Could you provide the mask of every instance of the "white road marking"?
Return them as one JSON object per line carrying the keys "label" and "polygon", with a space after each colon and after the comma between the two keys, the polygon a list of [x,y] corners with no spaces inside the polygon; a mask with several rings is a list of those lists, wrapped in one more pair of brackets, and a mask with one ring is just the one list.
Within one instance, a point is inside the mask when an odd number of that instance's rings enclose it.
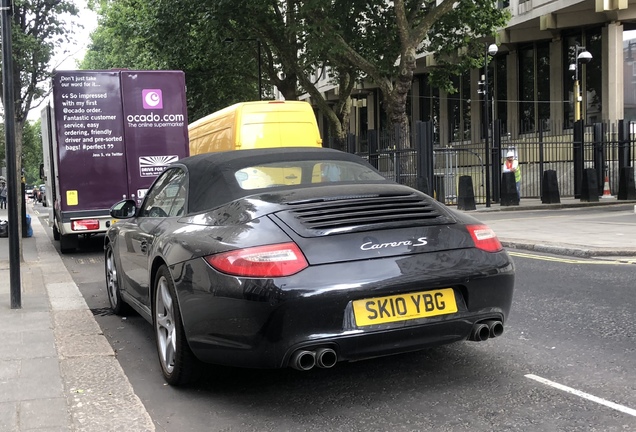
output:
{"label": "white road marking", "polygon": [[546,379],[532,374],[527,374],[525,377],[555,388],[577,396],[597,403],[613,409],[636,417],[636,410],[615,403],[589,394],[566,386]]}

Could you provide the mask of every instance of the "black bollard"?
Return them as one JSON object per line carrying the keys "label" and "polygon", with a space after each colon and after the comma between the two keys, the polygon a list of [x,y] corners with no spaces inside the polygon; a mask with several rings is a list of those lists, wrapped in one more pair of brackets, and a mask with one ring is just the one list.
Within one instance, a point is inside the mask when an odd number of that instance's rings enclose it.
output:
{"label": "black bollard", "polygon": [[506,172],[502,174],[501,189],[501,195],[500,206],[508,206],[519,205],[520,203],[519,197],[516,189],[515,174],[514,172]]}
{"label": "black bollard", "polygon": [[636,190],[634,176],[634,167],[622,167],[620,171],[619,188],[617,198],[619,200],[636,200]]}
{"label": "black bollard", "polygon": [[438,201],[444,203],[445,203],[445,197],[444,176],[442,175],[434,175],[433,181],[434,183],[434,198]]}
{"label": "black bollard", "polygon": [[542,203],[547,204],[551,204],[560,203],[560,196],[557,175],[555,170],[546,170],[543,174],[543,178],[541,198]]}
{"label": "black bollard", "polygon": [[460,176],[459,181],[459,185],[458,202],[457,206],[458,210],[476,210],[474,191],[471,176]]}
{"label": "black bollard", "polygon": [[583,170],[582,184],[580,202],[599,202],[599,193],[597,177],[596,170],[589,168]]}

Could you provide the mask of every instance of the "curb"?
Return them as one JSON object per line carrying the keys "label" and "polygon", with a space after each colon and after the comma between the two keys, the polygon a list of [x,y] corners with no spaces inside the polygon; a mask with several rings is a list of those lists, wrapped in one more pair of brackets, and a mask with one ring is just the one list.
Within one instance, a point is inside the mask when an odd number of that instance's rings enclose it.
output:
{"label": "curb", "polygon": [[151,418],[142,402],[135,393],[113,350],[90,311],[83,297],[53,245],[38,217],[33,217],[31,221],[37,249],[38,259],[50,305],[51,320],[62,381],[73,430],[82,431],[124,430],[129,431],[154,431],[155,427]]}
{"label": "curb", "polygon": [[553,210],[573,208],[602,207],[622,205],[636,204],[636,201],[632,200],[623,200],[619,201],[615,200],[614,201],[584,202],[559,203],[555,204],[545,204],[529,205],[525,206],[521,205],[515,206],[501,206],[497,204],[495,207],[488,207],[490,208],[482,207],[478,208],[473,212],[488,212],[511,211],[542,210]]}
{"label": "curb", "polygon": [[504,248],[527,250],[538,252],[577,257],[581,258],[602,257],[628,257],[636,256],[636,249],[594,249],[582,248],[573,246],[556,244],[548,244],[530,243],[519,241],[513,241],[499,240]]}

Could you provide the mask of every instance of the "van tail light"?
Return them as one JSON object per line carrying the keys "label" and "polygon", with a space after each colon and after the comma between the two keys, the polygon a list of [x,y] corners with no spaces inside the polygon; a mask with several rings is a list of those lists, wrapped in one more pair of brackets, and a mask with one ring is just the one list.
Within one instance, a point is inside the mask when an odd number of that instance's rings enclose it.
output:
{"label": "van tail light", "polygon": [[496,235],[492,229],[485,225],[467,225],[466,227],[472,238],[476,247],[487,252],[497,252],[503,250],[502,246]]}
{"label": "van tail light", "polygon": [[96,230],[100,228],[100,224],[98,219],[85,219],[81,220],[75,220],[71,221],[71,229],[74,231],[83,231]]}
{"label": "van tail light", "polygon": [[300,249],[294,242],[256,247],[230,251],[205,257],[205,259],[212,267],[221,272],[231,275],[247,277],[266,278],[290,276],[308,267],[308,263]]}

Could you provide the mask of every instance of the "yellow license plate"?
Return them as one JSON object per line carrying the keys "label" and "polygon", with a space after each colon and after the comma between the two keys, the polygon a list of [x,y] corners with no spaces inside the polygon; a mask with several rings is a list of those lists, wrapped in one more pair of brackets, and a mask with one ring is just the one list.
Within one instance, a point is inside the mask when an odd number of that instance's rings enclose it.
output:
{"label": "yellow license plate", "polygon": [[418,292],[392,296],[358,300],[353,302],[354,314],[357,326],[365,326],[417,319],[453,313],[457,312],[457,308],[453,288],[446,288],[438,290]]}

